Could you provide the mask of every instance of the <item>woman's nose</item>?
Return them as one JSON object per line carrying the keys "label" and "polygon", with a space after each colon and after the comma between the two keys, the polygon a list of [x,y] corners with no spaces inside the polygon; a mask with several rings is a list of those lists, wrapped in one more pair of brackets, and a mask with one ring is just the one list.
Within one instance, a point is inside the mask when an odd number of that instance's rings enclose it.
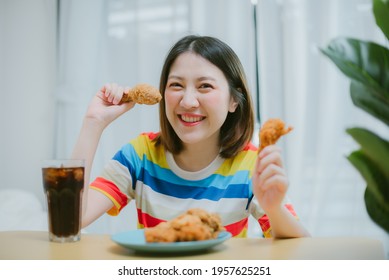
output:
{"label": "woman's nose", "polygon": [[199,102],[198,100],[196,91],[191,89],[189,89],[185,91],[182,98],[180,102],[180,105],[184,108],[188,109],[197,107],[199,106]]}

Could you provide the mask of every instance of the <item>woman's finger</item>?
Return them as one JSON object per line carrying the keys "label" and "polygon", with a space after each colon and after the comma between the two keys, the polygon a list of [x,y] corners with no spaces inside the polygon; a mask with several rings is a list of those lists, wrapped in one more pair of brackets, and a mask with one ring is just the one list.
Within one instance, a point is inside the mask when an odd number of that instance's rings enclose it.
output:
{"label": "woman's finger", "polygon": [[271,164],[273,164],[278,166],[281,168],[283,168],[283,164],[282,159],[280,152],[281,151],[275,150],[274,151],[268,154],[261,158],[259,156],[259,159],[256,166],[256,169],[258,173],[262,173],[265,168]]}
{"label": "woman's finger", "polygon": [[259,185],[261,188],[268,179],[274,176],[279,175],[286,177],[285,171],[280,167],[279,166],[274,164],[270,164],[260,173],[259,178]]}
{"label": "woman's finger", "polygon": [[261,186],[261,191],[265,192],[273,188],[276,188],[277,191],[282,193],[286,193],[288,185],[288,182],[286,177],[280,174],[276,174],[268,178],[264,182]]}
{"label": "woman's finger", "polygon": [[124,92],[124,88],[120,86],[118,86],[113,94],[113,96],[112,103],[116,105],[119,104],[122,98]]}

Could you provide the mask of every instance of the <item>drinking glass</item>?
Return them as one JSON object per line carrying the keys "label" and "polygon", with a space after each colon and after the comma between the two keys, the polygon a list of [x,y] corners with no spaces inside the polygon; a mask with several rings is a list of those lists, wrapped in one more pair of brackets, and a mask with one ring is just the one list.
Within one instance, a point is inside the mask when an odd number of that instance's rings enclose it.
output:
{"label": "drinking glass", "polygon": [[79,241],[81,236],[81,230],[82,195],[84,186],[84,160],[66,159],[63,160],[56,159],[52,160],[44,160],[42,163],[42,168],[43,186],[47,201],[48,211],[49,239],[50,241],[62,243]]}

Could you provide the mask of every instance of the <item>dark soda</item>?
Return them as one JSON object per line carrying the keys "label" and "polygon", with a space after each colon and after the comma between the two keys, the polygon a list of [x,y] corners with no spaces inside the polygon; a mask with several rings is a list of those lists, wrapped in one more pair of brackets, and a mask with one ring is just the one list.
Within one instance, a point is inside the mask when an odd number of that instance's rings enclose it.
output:
{"label": "dark soda", "polygon": [[60,238],[74,237],[76,241],[79,237],[80,227],[80,223],[82,207],[81,203],[84,184],[84,167],[67,167],[53,168],[50,167],[46,168],[42,168],[43,182],[44,189],[47,198],[49,230],[53,238],[62,239]]}

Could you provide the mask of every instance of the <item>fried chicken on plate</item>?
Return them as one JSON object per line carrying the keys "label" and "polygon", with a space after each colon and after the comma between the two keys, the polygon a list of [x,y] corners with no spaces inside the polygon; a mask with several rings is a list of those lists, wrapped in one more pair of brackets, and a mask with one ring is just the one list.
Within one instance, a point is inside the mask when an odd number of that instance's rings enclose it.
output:
{"label": "fried chicken on plate", "polygon": [[211,214],[204,210],[197,208],[193,208],[173,219],[167,222],[163,222],[152,228],[146,228],[144,232],[145,236],[146,242],[171,242],[194,241],[207,240],[217,238],[219,232],[225,230],[221,223],[220,217],[216,214]]}

